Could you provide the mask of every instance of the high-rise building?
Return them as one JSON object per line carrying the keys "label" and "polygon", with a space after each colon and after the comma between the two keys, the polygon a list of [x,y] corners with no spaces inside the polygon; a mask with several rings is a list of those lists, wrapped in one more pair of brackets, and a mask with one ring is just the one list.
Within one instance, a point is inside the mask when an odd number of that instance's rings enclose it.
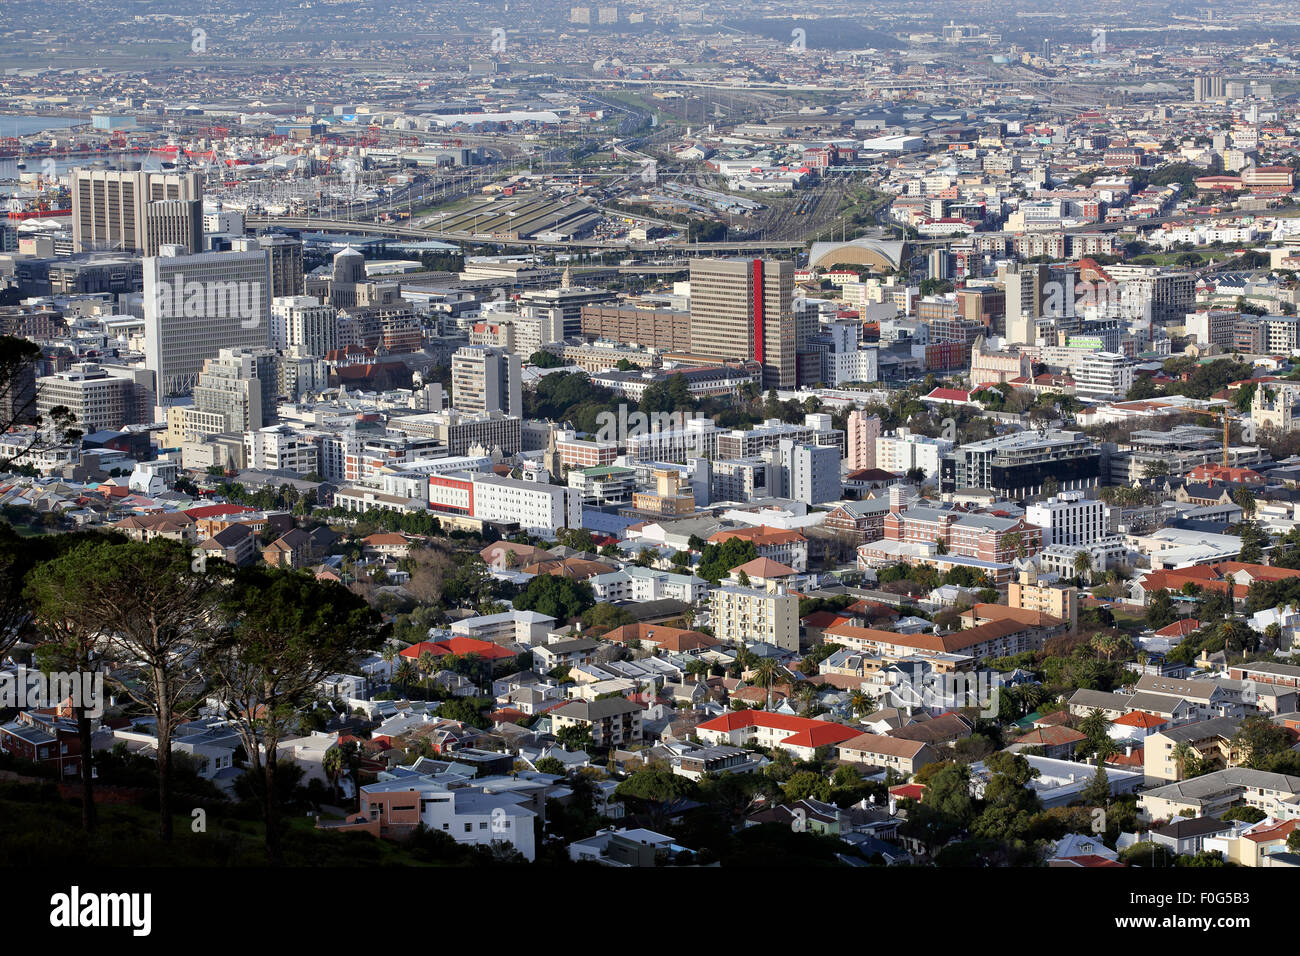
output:
{"label": "high-rise building", "polygon": [[144,259],[145,354],[147,367],[154,372],[156,393],[161,397],[184,394],[193,388],[206,359],[217,357],[223,348],[266,348],[269,343],[270,305],[268,252],[261,250],[183,255],[174,247],[163,247],[162,254]]}
{"label": "high-rise building", "polygon": [[1225,95],[1225,80],[1221,77],[1199,76],[1194,78],[1194,101],[1203,102],[1218,99],[1223,99]]}
{"label": "high-rise building", "polygon": [[1076,394],[1092,398],[1122,398],[1127,394],[1134,382],[1134,365],[1126,355],[1107,351],[1095,351],[1084,355],[1075,368]]}
{"label": "high-rise building", "polygon": [[272,298],[269,343],[272,348],[287,349],[298,346],[305,355],[323,356],[339,347],[337,312],[333,306],[311,296],[294,295]]}
{"label": "high-rise building", "polygon": [[270,256],[271,284],[271,297],[302,296],[304,291],[303,246],[302,240],[286,234],[260,234],[256,240],[259,246],[267,250]]}
{"label": "high-rise building", "polygon": [[1049,482],[1054,483],[1056,491],[1080,490],[1096,487],[1100,484],[1102,449],[1081,432],[1049,430],[1013,433],[963,445],[943,457],[940,463],[940,492],[947,494],[970,488],[986,489],[1014,501],[1042,493]]}
{"label": "high-rise building", "polygon": [[1043,529],[1043,545],[1089,545],[1115,534],[1115,513],[1104,501],[1085,497],[1081,490],[1061,493],[1028,506],[1025,512],[1025,521]]}
{"label": "high-rise building", "polygon": [[79,168],[72,171],[73,251],[117,251],[156,256],[163,245],[179,245],[187,252],[196,254],[203,246],[202,176],[197,172],[169,173],[89,168]]}
{"label": "high-rise building", "polygon": [[518,300],[520,314],[530,318],[551,320],[561,326],[565,339],[583,334],[583,316],[584,306],[616,302],[617,294],[610,290],[572,286],[570,273],[566,270],[560,287],[556,289],[541,289],[525,291]]}
{"label": "high-rise building", "polygon": [[860,409],[856,409],[848,414],[846,440],[847,450],[846,459],[849,470],[872,469],[876,468],[876,440],[880,437],[882,424],[881,419],[874,415],[868,415]]}
{"label": "high-rise building", "polygon": [[794,269],[792,262],[761,259],[729,258],[725,259],[692,259],[691,264],[691,329],[692,351],[699,356],[719,360],[755,360],[763,367],[763,389],[792,388],[796,383],[796,342],[793,306]]}
{"label": "high-rise building", "polygon": [[318,472],[320,448],[299,430],[287,425],[278,425],[244,432],[244,442],[248,468],[271,471],[283,470],[302,475]]}
{"label": "high-rise building", "polygon": [[461,412],[487,412],[498,411],[511,415],[522,415],[521,365],[519,356],[499,349],[483,346],[465,346],[452,355],[452,405]]}
{"label": "high-rise building", "polygon": [[366,282],[365,261],[363,255],[353,247],[347,247],[334,256],[330,289],[331,303],[339,309],[358,305],[357,286]]}
{"label": "high-rise building", "polygon": [[202,201],[197,199],[163,199],[149,202],[145,205],[145,238],[144,255],[156,255],[162,245],[175,245],[190,253],[202,251]]}
{"label": "high-rise building", "polygon": [[781,484],[781,496],[811,505],[841,498],[842,488],[840,477],[840,454],[836,446],[821,446],[782,439],[777,449],[769,454],[779,462],[778,474]]}
{"label": "high-rise building", "polygon": [[711,619],[715,638],[732,645],[749,645],[764,642],[788,651],[797,652],[799,648],[798,598],[779,587],[774,591],[730,585],[725,585],[710,591]]}
{"label": "high-rise building", "polygon": [[1047,296],[1050,271],[1046,264],[1017,264],[1007,269],[1004,274],[1006,329],[1006,339],[1009,344],[1037,345],[1036,321],[1044,312],[1044,304]]}
{"label": "high-rise building", "polygon": [[277,422],[278,373],[275,353],[269,349],[223,349],[217,357],[206,361],[193,392],[194,407],[202,411],[221,414],[226,422],[222,432],[240,432],[272,425]]}

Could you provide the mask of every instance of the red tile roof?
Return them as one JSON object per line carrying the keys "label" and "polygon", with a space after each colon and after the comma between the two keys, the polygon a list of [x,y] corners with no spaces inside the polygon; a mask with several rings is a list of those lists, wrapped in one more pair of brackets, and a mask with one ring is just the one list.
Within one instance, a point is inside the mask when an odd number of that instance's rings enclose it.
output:
{"label": "red tile roof", "polygon": [[758,726],[790,731],[790,736],[782,740],[782,744],[812,748],[836,744],[861,735],[861,730],[830,722],[748,709],[725,714],[698,725],[697,730],[703,730],[727,732]]}
{"label": "red tile roof", "polygon": [[437,657],[448,655],[466,656],[472,653],[489,660],[497,660],[516,657],[514,653],[496,644],[471,638],[457,636],[446,640],[435,642],[420,642],[402,650],[399,655],[417,660],[426,651]]}
{"label": "red tile roof", "polygon": [[1201,625],[1196,618],[1183,618],[1155,631],[1155,636],[1168,637],[1184,637],[1191,633],[1200,629]]}
{"label": "red tile roof", "polygon": [[1117,725],[1146,728],[1160,727],[1169,723],[1168,719],[1142,711],[1138,710],[1127,713],[1113,722]]}

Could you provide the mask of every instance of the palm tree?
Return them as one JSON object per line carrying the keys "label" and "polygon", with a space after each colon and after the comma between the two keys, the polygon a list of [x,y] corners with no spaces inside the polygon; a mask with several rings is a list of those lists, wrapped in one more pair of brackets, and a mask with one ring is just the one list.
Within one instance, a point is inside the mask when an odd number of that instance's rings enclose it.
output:
{"label": "palm tree", "polygon": [[767,708],[770,712],[772,706],[772,689],[776,679],[778,667],[774,659],[764,657],[756,666],[757,676],[756,674],[757,683],[767,689]]}
{"label": "palm tree", "polygon": [[409,690],[411,685],[417,677],[417,669],[410,657],[403,656],[395,670],[393,678],[395,683],[402,687],[405,693],[409,696]]}
{"label": "palm tree", "polygon": [[332,746],[324,754],[322,760],[322,769],[330,783],[332,792],[337,800],[337,786],[338,780],[343,770],[344,762],[344,756],[342,750],[337,746]]}
{"label": "palm tree", "polygon": [[1175,745],[1170,755],[1178,770],[1180,779],[1187,779],[1191,776],[1195,776],[1199,765],[1199,757],[1190,745],[1184,741]]}
{"label": "palm tree", "polygon": [[423,682],[427,690],[429,679],[436,668],[436,659],[431,651],[425,650],[418,656],[418,668]]}
{"label": "palm tree", "polygon": [[1119,644],[1114,636],[1099,632],[1093,636],[1090,642],[1090,646],[1097,652],[1099,656],[1104,655],[1109,663]]}
{"label": "palm tree", "polygon": [[1086,576],[1090,582],[1093,563],[1091,553],[1086,550],[1080,550],[1076,555],[1074,559],[1073,566],[1077,576],[1081,578]]}
{"label": "palm tree", "polygon": [[860,689],[851,692],[849,696],[849,704],[854,714],[858,716],[864,716],[872,712],[875,707],[875,700]]}
{"label": "palm tree", "polygon": [[797,696],[801,703],[801,711],[806,714],[812,707],[814,702],[820,694],[820,690],[815,686],[805,681],[797,690]]}

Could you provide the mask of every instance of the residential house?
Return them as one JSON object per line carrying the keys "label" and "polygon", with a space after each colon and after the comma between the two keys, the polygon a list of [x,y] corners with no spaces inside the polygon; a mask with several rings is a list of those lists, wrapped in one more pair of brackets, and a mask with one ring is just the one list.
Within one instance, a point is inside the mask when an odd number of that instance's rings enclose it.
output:
{"label": "residential house", "polygon": [[1232,806],[1241,805],[1253,806],[1280,820],[1293,820],[1300,816],[1300,777],[1255,770],[1243,767],[1233,767],[1185,780],[1173,782],[1140,793],[1138,803],[1140,817],[1151,820],[1173,819],[1180,816],[1219,816]]}
{"label": "residential house", "polygon": [[927,764],[940,760],[938,753],[927,743],[873,733],[855,737],[840,744],[838,750],[841,760],[883,769],[892,769],[905,776],[909,776]]}
{"label": "residential house", "polygon": [[573,701],[549,712],[553,733],[570,726],[582,727],[589,731],[594,747],[624,746],[642,740],[642,705],[623,698],[607,698],[602,700],[584,701]]}
{"label": "residential house", "polygon": [[1242,724],[1239,718],[1220,717],[1172,726],[1147,736],[1144,743],[1144,774],[1150,784],[1183,780],[1185,767],[1180,761],[1184,759],[1193,760],[1202,767],[1224,768],[1238,766],[1241,755],[1231,741]]}

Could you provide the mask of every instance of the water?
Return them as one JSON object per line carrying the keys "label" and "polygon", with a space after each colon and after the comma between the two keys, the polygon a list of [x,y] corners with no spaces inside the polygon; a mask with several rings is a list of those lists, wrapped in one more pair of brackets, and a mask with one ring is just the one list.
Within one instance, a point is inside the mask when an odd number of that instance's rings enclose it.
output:
{"label": "water", "polygon": [[[124,162],[137,162],[141,164],[140,168],[147,171],[160,171],[163,159],[171,160],[158,154],[143,153],[129,154],[104,154],[67,158],[60,157],[54,158],[54,167],[56,175],[61,175],[70,169],[80,166],[87,166],[102,160],[114,166]],[[43,163],[47,157],[32,157],[25,160],[26,170],[17,169],[18,160],[0,160],[0,181],[18,179],[20,173],[39,173],[45,170]],[[13,184],[0,185],[0,194],[13,189]]]}
{"label": "water", "polygon": [[52,116],[36,116],[5,114],[0,114],[0,137],[17,137],[37,133],[47,129],[57,129],[62,130],[91,125],[88,119]]}

